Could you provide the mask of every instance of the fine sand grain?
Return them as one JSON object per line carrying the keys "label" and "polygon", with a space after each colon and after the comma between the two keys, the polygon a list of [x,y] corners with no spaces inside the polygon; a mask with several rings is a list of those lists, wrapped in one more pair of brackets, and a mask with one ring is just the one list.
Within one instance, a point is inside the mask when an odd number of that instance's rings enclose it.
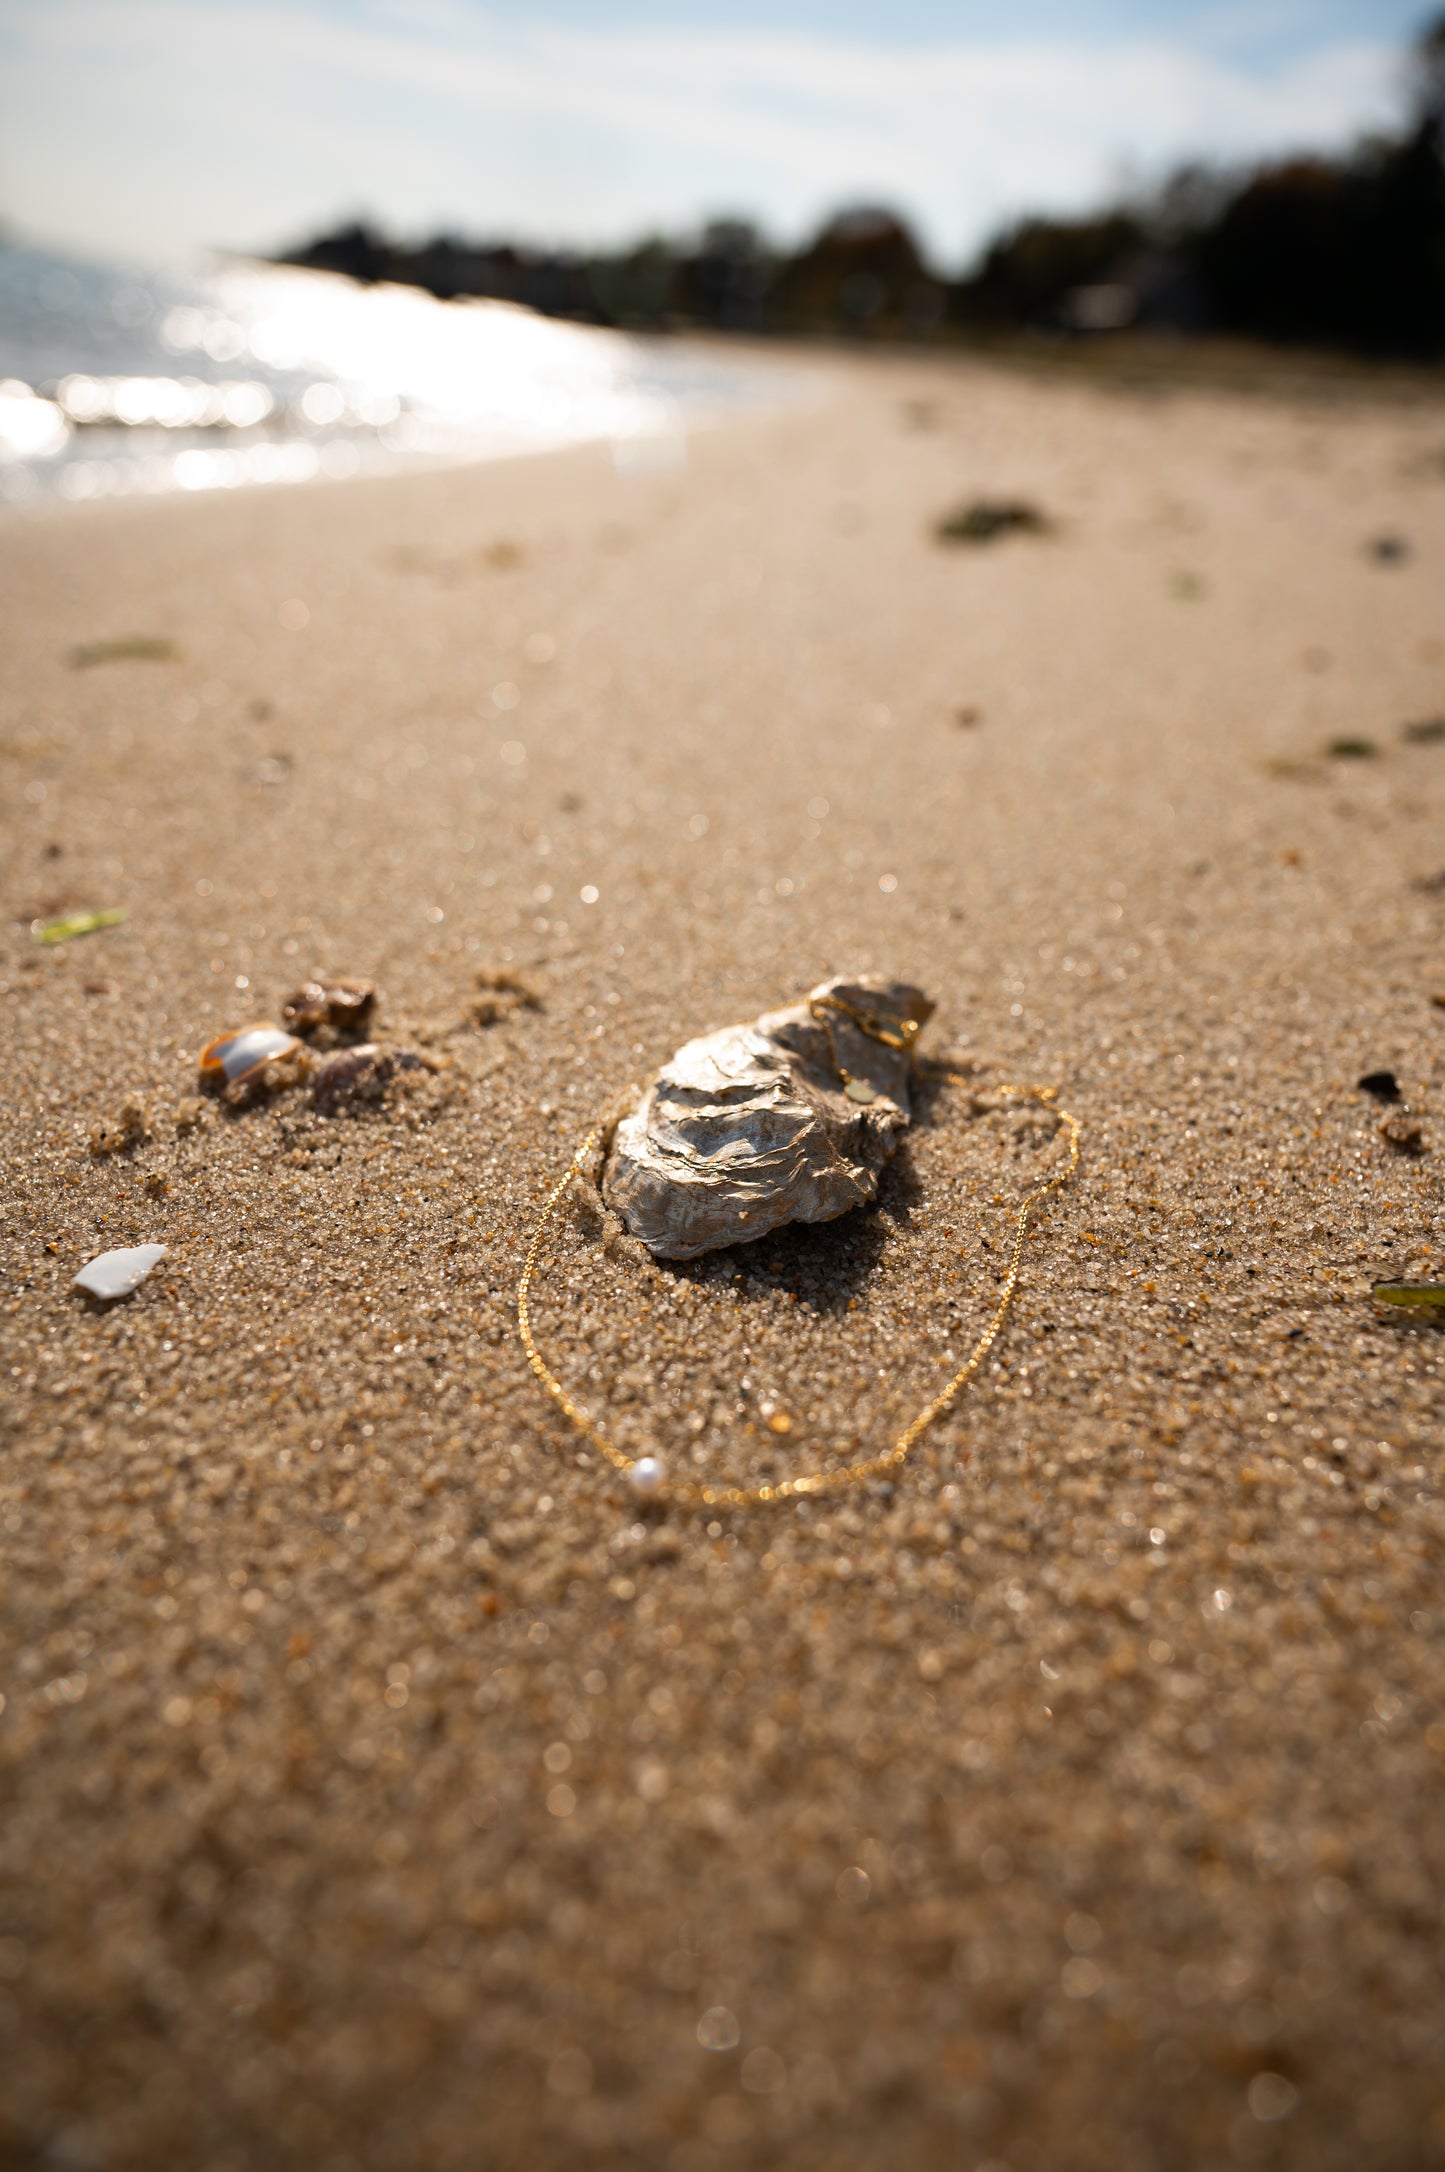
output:
{"label": "fine sand grain", "polygon": [[[3,1454],[0,1458],[0,2158],[57,2172],[534,2172],[580,2164],[678,2172],[1158,2172],[1250,2166],[1405,2172],[1445,2161],[1441,1327],[1376,1313],[1371,1280],[1445,1271],[1445,743],[1400,732],[1445,711],[1445,407],[1080,389],[971,370],[857,364],[820,404],[695,438],[685,471],[619,475],[605,452],[278,494],[52,511],[3,527]],[[1057,1082],[1085,1128],[1081,1176],[1042,1221],[998,1359],[888,1487],[770,1512],[642,1511],[546,1405],[520,1359],[512,1291],[537,1200],[594,1116],[689,1036],[866,967],[917,980],[940,1005],[925,1042],[1001,1077]],[[989,1309],[1014,1203],[1058,1150],[1048,1125],[940,1088],[868,1214],[669,1270],[570,1209],[536,1306],[545,1351],[634,1451],[754,1480],[882,1447],[964,1355]],[[221,1030],[269,1018],[313,968],[377,981],[376,1040],[427,1060],[335,1117],[295,1090],[239,1114],[194,1107],[196,1052]],[[69,1286],[92,1252],[149,1241],[170,1249],[136,1297],[106,1312]],[[934,524],[976,497],[1036,503],[1049,530],[943,546]],[[1392,1148],[1358,1076],[1393,1069],[1427,1151]],[[30,922],[109,906],[126,924],[42,949]]]}

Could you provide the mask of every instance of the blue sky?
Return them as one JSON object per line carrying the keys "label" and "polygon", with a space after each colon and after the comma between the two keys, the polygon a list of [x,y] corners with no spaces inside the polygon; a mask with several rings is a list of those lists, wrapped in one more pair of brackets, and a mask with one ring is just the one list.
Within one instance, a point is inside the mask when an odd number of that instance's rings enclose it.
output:
{"label": "blue sky", "polygon": [[1342,142],[1398,112],[1403,50],[1429,10],[1392,0],[853,0],[533,0],[526,7],[473,0],[0,0],[0,220],[17,232],[137,257],[177,257],[207,246],[265,249],[357,212],[411,234],[438,228],[599,243],[724,212],[749,214],[792,241],[841,201],[885,198],[910,214],[941,264],[964,262],[1000,220],[1028,209],[1075,210],[1189,155],[1233,159]]}

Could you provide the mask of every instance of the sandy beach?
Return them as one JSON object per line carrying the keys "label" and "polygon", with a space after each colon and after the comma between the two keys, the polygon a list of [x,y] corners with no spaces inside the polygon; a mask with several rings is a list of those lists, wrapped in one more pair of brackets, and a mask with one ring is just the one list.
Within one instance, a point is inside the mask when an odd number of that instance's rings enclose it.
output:
{"label": "sandy beach", "polygon": [[[683,467],[619,471],[608,450],[271,492],[45,509],[0,523],[3,1453],[0,1457],[0,2159],[53,2172],[535,2172],[582,2164],[677,2172],[1411,2171],[1445,2162],[1445,1630],[1441,1327],[1374,1308],[1371,1283],[1445,1263],[1445,734],[1404,733],[1445,714],[1445,400],[1403,390],[1165,390],[921,362],[816,362],[808,399],[692,437]],[[595,1117],[691,1036],[867,968],[915,980],[939,1005],[923,1046],[974,1065],[980,1093],[931,1089],[874,1211],[671,1269],[570,1211],[536,1297],[544,1351],[631,1451],[754,1482],[881,1448],[964,1358],[992,1303],[1014,1205],[1058,1151],[1053,1132],[983,1090],[1005,1078],[1055,1083],[1084,1128],[1080,1176],[1039,1222],[1015,1315],[986,1373],[890,1483],[833,1500],[715,1516],[640,1506],[545,1404],[517,1345],[513,1290],[539,1200]],[[240,1113],[195,1106],[197,1052],[219,1032],[269,1018],[315,968],[377,982],[376,1040],[424,1059],[379,1101],[321,1115],[303,1087]],[[136,1296],[106,1311],[69,1287],[93,1252],[149,1241],[169,1251]],[[944,546],[934,524],[977,496],[1032,500],[1050,532]],[[1361,1074],[1393,1070],[1422,1152],[1388,1140]],[[124,924],[44,947],[31,923],[106,907]]]}

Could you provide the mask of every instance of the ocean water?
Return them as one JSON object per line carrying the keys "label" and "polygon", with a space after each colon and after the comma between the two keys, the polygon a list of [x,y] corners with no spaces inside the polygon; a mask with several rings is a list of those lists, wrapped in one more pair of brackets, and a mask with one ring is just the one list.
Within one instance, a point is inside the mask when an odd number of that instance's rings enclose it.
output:
{"label": "ocean water", "polygon": [[799,374],[669,338],[644,338],[544,319],[502,302],[444,302],[402,287],[363,288],[330,274],[239,262],[193,276],[147,273],[0,243],[0,505],[292,483],[428,463],[491,458],[609,439],[621,467],[663,468],[684,458],[687,431],[740,408],[776,405],[801,391]]}

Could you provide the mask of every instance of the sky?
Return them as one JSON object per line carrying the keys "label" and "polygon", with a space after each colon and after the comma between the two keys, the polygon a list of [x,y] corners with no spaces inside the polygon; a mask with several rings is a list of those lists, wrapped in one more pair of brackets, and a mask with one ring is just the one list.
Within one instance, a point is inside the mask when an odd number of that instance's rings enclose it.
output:
{"label": "sky", "polygon": [[1230,160],[1341,144],[1399,115],[1404,51],[1430,9],[1396,0],[847,0],[309,0],[0,0],[0,226],[13,235],[141,261],[178,261],[208,248],[269,251],[356,215],[408,237],[442,230],[544,243],[612,244],[652,230],[686,231],[712,215],[750,215],[786,244],[799,240],[840,204],[883,200],[907,214],[941,270],[961,269],[1002,221],[1028,211],[1079,211],[1188,157]]}

